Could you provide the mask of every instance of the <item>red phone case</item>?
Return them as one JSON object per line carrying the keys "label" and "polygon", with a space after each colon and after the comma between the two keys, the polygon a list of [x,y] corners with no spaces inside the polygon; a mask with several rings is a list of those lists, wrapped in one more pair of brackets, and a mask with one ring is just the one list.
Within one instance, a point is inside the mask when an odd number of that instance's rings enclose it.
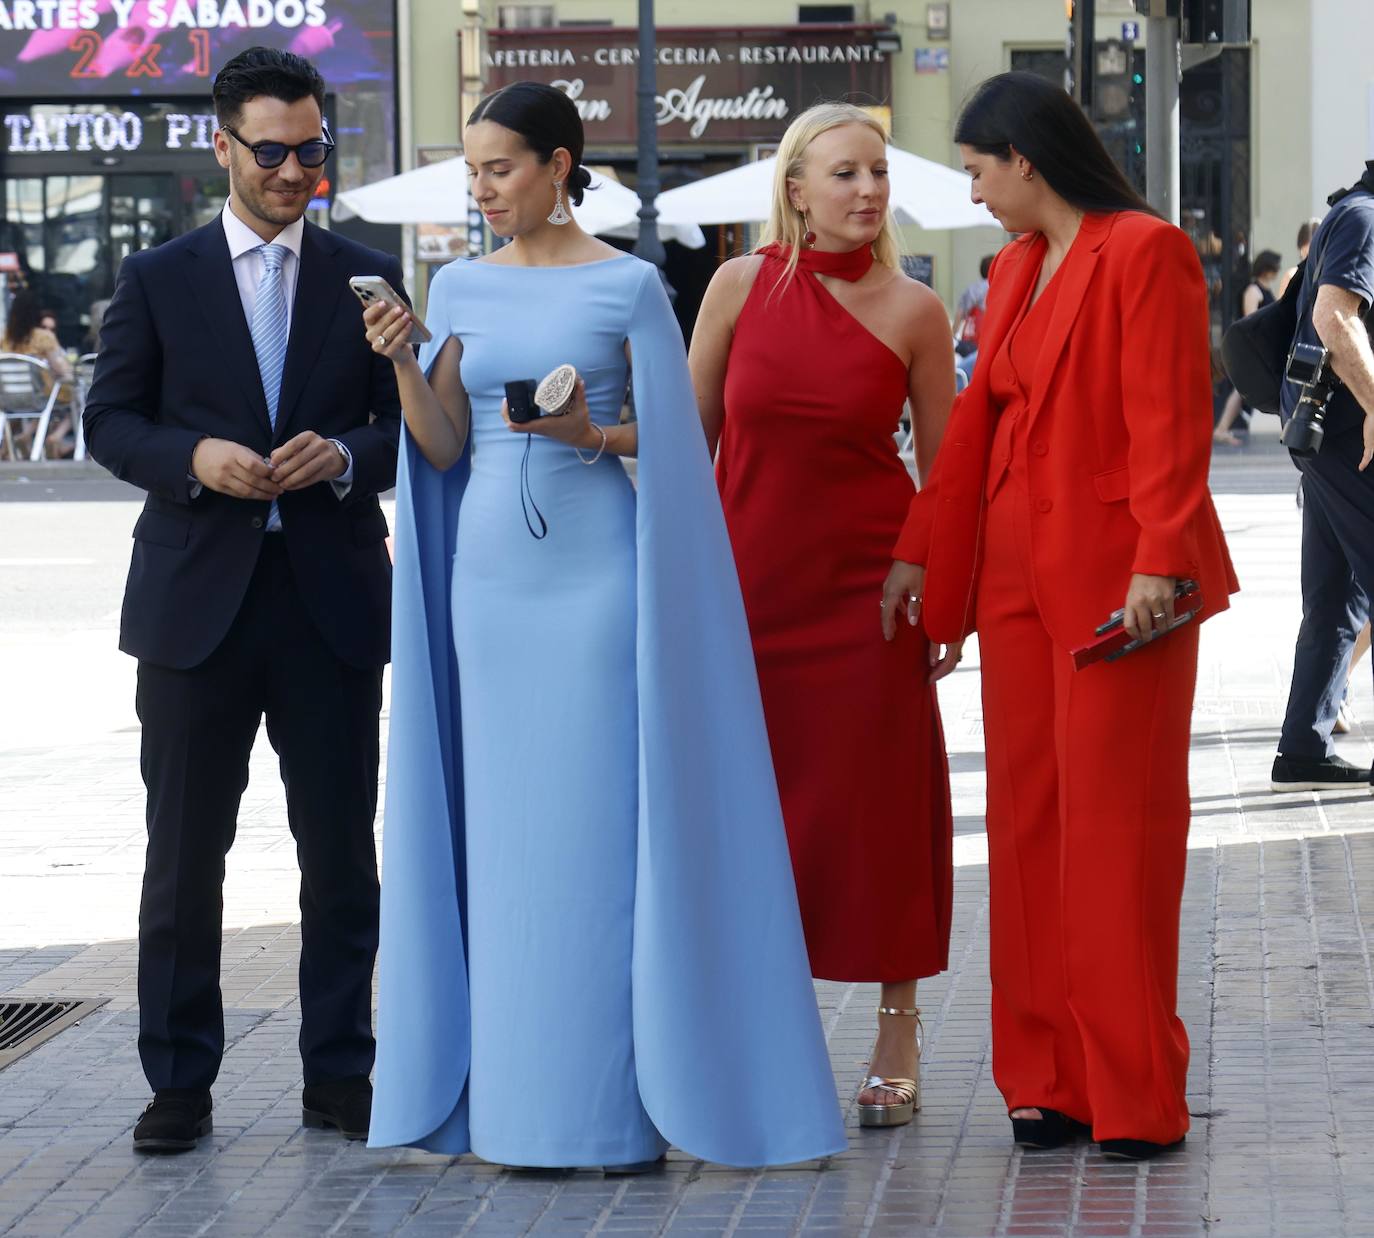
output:
{"label": "red phone case", "polygon": [[[1119,623],[1108,631],[1071,652],[1075,669],[1080,670],[1095,663],[1107,660],[1115,655],[1124,656],[1136,649],[1125,650],[1134,640]],[[1175,597],[1175,622],[1171,627],[1157,634],[1153,639],[1160,639],[1176,628],[1194,619],[1201,609],[1203,600],[1200,590],[1194,585],[1191,589]],[[1150,641],[1138,643],[1135,648],[1144,648]]]}

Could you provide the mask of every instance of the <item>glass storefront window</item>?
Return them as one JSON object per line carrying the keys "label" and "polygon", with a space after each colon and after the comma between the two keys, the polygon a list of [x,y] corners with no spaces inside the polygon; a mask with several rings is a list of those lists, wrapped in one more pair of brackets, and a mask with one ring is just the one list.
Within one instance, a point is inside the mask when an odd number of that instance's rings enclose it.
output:
{"label": "glass storefront window", "polygon": [[3,231],[3,249],[28,256],[30,268],[43,269],[43,230],[44,212],[43,199],[45,178],[6,179],[5,186],[5,221]]}

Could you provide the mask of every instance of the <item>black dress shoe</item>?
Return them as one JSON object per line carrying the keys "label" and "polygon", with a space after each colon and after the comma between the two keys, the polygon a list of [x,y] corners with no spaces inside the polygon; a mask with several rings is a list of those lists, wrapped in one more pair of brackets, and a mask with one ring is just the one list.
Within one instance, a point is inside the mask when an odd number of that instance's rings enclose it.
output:
{"label": "black dress shoe", "polygon": [[1338,756],[1317,760],[1290,757],[1280,754],[1275,757],[1271,773],[1271,790],[1278,792],[1333,790],[1360,788],[1374,781],[1374,770],[1356,766]]}
{"label": "black dress shoe", "polygon": [[209,1091],[181,1089],[163,1089],[157,1091],[152,1102],[148,1105],[134,1128],[133,1145],[135,1151],[158,1154],[174,1154],[195,1149],[198,1140],[212,1132],[212,1101]]}
{"label": "black dress shoe", "polygon": [[1103,1156],[1109,1159],[1133,1161],[1141,1161],[1153,1159],[1163,1153],[1182,1146],[1185,1141],[1184,1136],[1175,1141],[1161,1144],[1148,1141],[1131,1139],[1118,1139],[1102,1140],[1099,1145]]}
{"label": "black dress shoe", "polygon": [[335,1128],[348,1140],[362,1140],[368,1137],[372,1100],[372,1086],[367,1076],[355,1076],[344,1079],[306,1086],[303,1092],[302,1122],[307,1127],[319,1129]]}
{"label": "black dress shoe", "polygon": [[1039,1150],[1047,1150],[1057,1148],[1076,1139],[1090,1134],[1091,1129],[1088,1125],[1058,1111],[1043,1107],[1037,1107],[1042,1116],[1038,1118],[1012,1118],[1014,1141],[1018,1146]]}

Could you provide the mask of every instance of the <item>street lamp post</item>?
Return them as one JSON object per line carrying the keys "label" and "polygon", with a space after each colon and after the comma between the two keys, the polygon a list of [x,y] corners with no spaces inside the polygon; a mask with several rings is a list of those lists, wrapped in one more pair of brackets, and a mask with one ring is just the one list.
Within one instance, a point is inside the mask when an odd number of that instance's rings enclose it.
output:
{"label": "street lamp post", "polygon": [[1146,137],[1147,195],[1151,205],[1166,219],[1177,226],[1180,220],[1180,86],[1181,76],[1180,25],[1178,17],[1156,16],[1150,15],[1147,25],[1146,75]]}
{"label": "street lamp post", "polygon": [[658,232],[656,200],[660,188],[657,134],[656,39],[654,23],[654,0],[639,0],[637,105],[638,192],[641,201],[639,234],[634,250],[635,255],[655,265],[661,273],[667,254]]}

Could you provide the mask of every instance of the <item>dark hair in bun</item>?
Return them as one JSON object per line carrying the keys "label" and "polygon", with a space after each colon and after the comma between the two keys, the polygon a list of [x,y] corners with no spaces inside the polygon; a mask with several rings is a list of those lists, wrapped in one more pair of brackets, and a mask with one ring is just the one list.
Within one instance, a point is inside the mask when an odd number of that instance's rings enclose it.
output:
{"label": "dark hair in bun", "polygon": [[563,91],[542,83],[520,81],[509,85],[483,98],[468,117],[468,124],[489,121],[517,133],[543,164],[549,163],[556,149],[565,148],[571,153],[573,167],[566,181],[566,193],[574,205],[580,205],[591,178],[587,169],[581,166],[585,139],[583,125],[574,103]]}

